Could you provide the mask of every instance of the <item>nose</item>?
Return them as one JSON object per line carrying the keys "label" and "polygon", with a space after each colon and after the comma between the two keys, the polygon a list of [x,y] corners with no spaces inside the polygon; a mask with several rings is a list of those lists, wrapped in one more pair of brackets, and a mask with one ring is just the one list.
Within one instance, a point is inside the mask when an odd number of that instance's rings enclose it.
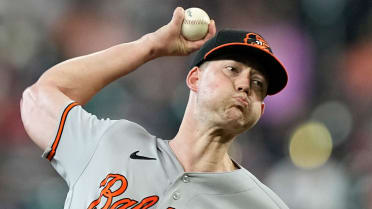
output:
{"label": "nose", "polygon": [[250,93],[250,82],[249,77],[245,76],[246,77],[242,77],[236,80],[236,90],[240,92],[245,92],[248,96]]}
{"label": "nose", "polygon": [[246,86],[239,86],[237,90],[240,92],[245,92],[248,96],[250,91],[249,90],[249,86],[245,85]]}

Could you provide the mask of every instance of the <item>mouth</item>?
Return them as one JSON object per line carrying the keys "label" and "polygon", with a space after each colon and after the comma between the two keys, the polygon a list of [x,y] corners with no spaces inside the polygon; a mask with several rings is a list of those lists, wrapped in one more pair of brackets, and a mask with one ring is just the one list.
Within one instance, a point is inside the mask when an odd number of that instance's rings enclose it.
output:
{"label": "mouth", "polygon": [[249,106],[248,105],[248,103],[247,99],[246,99],[242,97],[236,96],[238,97],[234,97],[234,98],[237,102],[245,107]]}

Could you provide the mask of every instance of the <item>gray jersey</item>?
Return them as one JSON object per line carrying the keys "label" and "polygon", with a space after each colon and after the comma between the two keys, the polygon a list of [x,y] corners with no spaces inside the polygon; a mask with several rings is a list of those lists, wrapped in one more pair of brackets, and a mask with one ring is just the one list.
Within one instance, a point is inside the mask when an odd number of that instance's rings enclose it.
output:
{"label": "gray jersey", "polygon": [[67,182],[69,189],[64,209],[103,208],[122,209],[126,208],[135,209],[157,208],[162,209],[205,209],[209,208],[238,209],[244,208],[255,209],[283,209],[288,207],[270,190],[245,169],[241,168],[231,172],[213,173],[195,173],[185,172],[170,147],[167,140],[163,140],[151,135],[139,125],[125,120],[98,120],[95,116],[88,113],[75,103],[71,103],[61,115],[61,121],[57,131],[56,137],[51,143],[50,148],[44,152],[43,156],[49,159],[56,170]]}

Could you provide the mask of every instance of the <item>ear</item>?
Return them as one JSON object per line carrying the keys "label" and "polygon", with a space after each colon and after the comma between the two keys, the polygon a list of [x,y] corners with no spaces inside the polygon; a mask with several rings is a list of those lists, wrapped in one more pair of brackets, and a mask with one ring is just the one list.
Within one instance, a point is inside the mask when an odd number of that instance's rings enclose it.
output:
{"label": "ear", "polygon": [[261,104],[261,117],[263,115],[265,107],[265,103],[263,101]]}
{"label": "ear", "polygon": [[195,66],[189,72],[187,76],[186,81],[187,85],[191,91],[197,92],[198,90],[198,85],[200,73],[199,67]]}

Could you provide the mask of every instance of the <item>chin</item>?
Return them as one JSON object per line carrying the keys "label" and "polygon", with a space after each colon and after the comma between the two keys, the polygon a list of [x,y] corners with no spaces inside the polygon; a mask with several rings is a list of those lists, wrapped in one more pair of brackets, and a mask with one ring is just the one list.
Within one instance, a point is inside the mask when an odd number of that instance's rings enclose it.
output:
{"label": "chin", "polygon": [[225,128],[238,133],[241,133],[251,128],[258,122],[258,118],[248,118],[243,116],[245,115],[241,114],[239,115],[231,114],[227,114],[225,118],[223,120],[224,126]]}
{"label": "chin", "polygon": [[249,129],[254,126],[255,122],[251,121],[246,121],[245,118],[226,118],[224,121],[222,126],[223,126],[225,130],[228,130],[235,134],[239,134]]}

